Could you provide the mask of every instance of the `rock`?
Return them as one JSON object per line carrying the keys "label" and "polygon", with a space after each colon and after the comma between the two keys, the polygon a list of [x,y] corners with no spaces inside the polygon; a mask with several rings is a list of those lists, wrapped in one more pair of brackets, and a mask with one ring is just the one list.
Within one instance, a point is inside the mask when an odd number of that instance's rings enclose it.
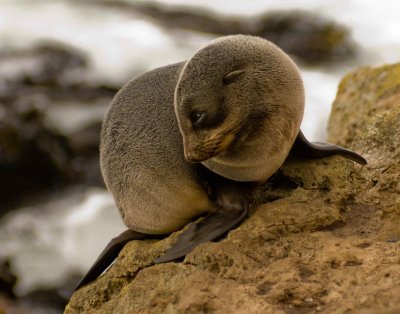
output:
{"label": "rock", "polygon": [[[338,143],[349,144],[367,157],[369,164],[364,168],[338,156],[310,161],[292,159],[254,195],[250,217],[218,243],[206,243],[197,247],[180,263],[153,264],[152,260],[160,255],[176,239],[178,232],[161,241],[133,241],[127,244],[112,267],[96,281],[82,288],[72,296],[65,313],[266,313],[388,313],[400,308],[400,191],[400,108],[396,88],[400,82],[400,66],[395,65],[372,69],[361,69],[348,76],[342,81],[331,117],[330,138]],[[386,77],[387,84],[377,82]]]}
{"label": "rock", "polygon": [[65,279],[58,287],[52,287],[38,288],[23,295],[16,295],[14,292],[14,287],[18,278],[11,272],[10,261],[7,259],[0,261],[0,314],[5,313],[25,314],[52,313],[56,314],[62,312],[71,296],[76,283],[81,277],[76,274],[72,274]]}
{"label": "rock", "polygon": [[349,32],[345,27],[331,20],[324,18],[317,14],[305,11],[278,11],[262,15],[257,23],[258,26],[255,35],[271,40],[285,51],[293,55],[307,63],[318,63],[348,60],[356,55],[356,49]]}
{"label": "rock", "polygon": [[0,293],[0,314],[10,314],[8,313],[17,314],[35,314],[31,309],[24,306],[18,303],[18,301],[12,298],[7,297],[3,296]]}
{"label": "rock", "polygon": [[87,58],[79,51],[71,47],[55,42],[48,41],[40,43],[32,49],[25,49],[17,51],[2,51],[0,54],[0,72],[3,80],[2,87],[6,84],[8,89],[13,86],[17,87],[23,85],[67,86],[75,83],[80,80],[80,76],[88,66]]}
{"label": "rock", "polygon": [[224,16],[201,9],[196,10],[183,7],[164,6],[160,4],[150,3],[129,3],[112,1],[107,4],[114,6],[119,6],[125,9],[130,9],[140,13],[169,29],[187,29],[205,33],[211,33],[220,35],[241,34],[248,34],[265,38],[272,41],[288,53],[293,55],[307,63],[319,63],[345,60],[354,57],[356,49],[348,30],[343,26],[333,21],[311,12],[295,10],[291,11],[273,11],[250,17],[234,17]]}
{"label": "rock", "polygon": [[12,313],[19,314],[27,314],[31,313],[30,309],[21,304],[18,299],[14,291],[14,288],[17,281],[17,276],[13,273],[11,265],[11,260],[8,258],[1,258],[0,261],[0,314]]}
{"label": "rock", "polygon": [[368,125],[370,124],[370,119],[389,109],[398,108],[400,101],[400,64],[395,64],[376,68],[365,67],[350,73],[345,76],[339,86],[337,96],[332,106],[332,113],[329,121],[328,130],[329,136],[328,140],[349,147],[359,134],[364,134]]}
{"label": "rock", "polygon": [[114,88],[94,85],[85,77],[89,69],[85,56],[70,47],[48,42],[26,50],[0,52],[0,180],[8,184],[2,184],[0,196],[0,213],[19,205],[28,199],[47,192],[56,190],[68,183],[86,181],[90,184],[102,184],[98,163],[98,149],[100,125],[108,104],[116,91]]}
{"label": "rock", "polygon": [[33,313],[55,313],[53,314],[61,313],[67,304],[68,300],[63,294],[62,288],[39,288],[20,298],[18,303],[27,308],[31,309]]}
{"label": "rock", "polygon": [[11,270],[11,263],[9,259],[3,259],[1,260],[0,261],[0,294],[11,298],[15,298],[15,296],[14,287],[17,281],[17,277],[16,276]]}
{"label": "rock", "polygon": [[62,181],[63,173],[68,168],[68,161],[70,154],[65,137],[54,133],[44,127],[42,110],[36,106],[40,104],[32,98],[29,103],[15,97],[15,100],[8,102],[1,99],[0,110],[3,109],[3,117],[0,122],[0,180],[7,184],[2,184],[2,192],[0,195],[0,211],[24,201],[24,198],[34,195],[39,191],[45,189],[49,189],[57,183]]}

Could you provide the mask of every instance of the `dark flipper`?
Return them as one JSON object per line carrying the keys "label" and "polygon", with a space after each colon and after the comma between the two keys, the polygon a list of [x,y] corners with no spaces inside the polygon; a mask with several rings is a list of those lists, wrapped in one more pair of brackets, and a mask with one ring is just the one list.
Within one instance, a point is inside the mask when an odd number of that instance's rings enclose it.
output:
{"label": "dark flipper", "polygon": [[163,263],[173,261],[182,257],[191,252],[194,248],[200,244],[217,239],[225,234],[230,230],[240,224],[244,220],[247,215],[247,209],[242,209],[238,210],[223,210],[210,214],[199,221],[190,225],[178,238],[175,244],[169,249],[168,249],[164,255],[155,260],[155,263]]}
{"label": "dark flipper", "polygon": [[127,243],[133,240],[140,240],[154,238],[161,238],[166,236],[164,235],[152,235],[140,233],[132,230],[128,229],[116,237],[111,240],[104,249],[86,274],[81,280],[76,287],[75,291],[84,285],[94,280],[115,260],[119,253]]}
{"label": "dark flipper", "polygon": [[246,218],[248,211],[248,191],[252,188],[251,184],[240,182],[235,182],[221,177],[214,174],[209,174],[214,177],[209,179],[212,185],[212,198],[218,210],[210,213],[201,220],[191,224],[178,238],[171,248],[167,250],[164,255],[155,260],[155,263],[161,263],[173,261],[183,257],[190,252],[197,246],[203,243],[217,239],[224,235],[230,230],[236,227]]}
{"label": "dark flipper", "polygon": [[320,158],[335,155],[339,155],[343,157],[351,160],[355,162],[364,165],[368,163],[363,157],[356,153],[352,151],[336,145],[323,142],[309,142],[305,137],[301,130],[300,131],[290,153],[292,155],[304,157],[309,158]]}

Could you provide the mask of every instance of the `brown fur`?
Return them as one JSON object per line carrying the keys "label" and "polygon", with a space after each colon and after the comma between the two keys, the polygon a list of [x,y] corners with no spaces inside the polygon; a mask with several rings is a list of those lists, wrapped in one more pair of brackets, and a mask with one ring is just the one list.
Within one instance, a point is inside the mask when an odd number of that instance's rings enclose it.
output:
{"label": "brown fur", "polygon": [[[263,181],[275,172],[285,159],[299,130],[304,101],[303,86],[297,69],[291,60],[276,46],[263,39],[247,36],[238,35],[217,39],[198,51],[189,61],[157,69],[131,81],[117,94],[103,124],[100,151],[101,170],[108,188],[113,195],[126,225],[136,231],[153,234],[168,233],[179,229],[196,216],[214,209],[207,190],[207,170],[200,164],[187,163],[184,156],[190,154],[204,160],[203,165],[212,171],[230,179],[246,181]],[[195,131],[187,116],[193,109],[206,110],[216,121],[213,127]],[[232,80],[231,84],[223,85],[224,80]]]}
{"label": "brown fur", "polygon": [[[286,158],[299,131],[304,109],[304,90],[302,81],[297,67],[285,53],[273,44],[263,39],[250,36],[236,35],[217,39],[198,51],[185,65],[181,73],[175,92],[175,109],[185,145],[185,154],[200,161],[210,170],[230,179],[241,181],[264,181],[278,169]],[[224,119],[216,128],[195,129],[192,125],[188,114],[194,110],[209,112],[210,117],[216,113],[223,113]],[[230,84],[224,84],[224,77],[235,71],[241,72]]]}
{"label": "brown fur", "polygon": [[[98,277],[110,264],[128,241],[149,238],[159,238],[179,229],[198,215],[208,212],[207,216],[190,225],[179,236],[177,240],[155,263],[169,262],[183,257],[199,244],[217,239],[242,222],[248,214],[248,195],[256,185],[253,181],[262,182],[274,173],[285,160],[292,147],[292,153],[311,158],[319,158],[338,154],[361,164],[366,164],[366,160],[361,156],[349,150],[327,143],[310,143],[299,130],[300,122],[303,114],[304,96],[302,81],[295,65],[281,50],[266,40],[249,36],[237,35],[217,39],[201,49],[188,61],[157,69],[131,81],[117,94],[103,124],[100,151],[100,162],[105,182],[115,199],[124,221],[130,229],[111,240],[78,285],[77,289]],[[186,161],[202,161],[202,163],[190,163]]]}
{"label": "brown fur", "polygon": [[152,71],[130,82],[117,94],[105,119],[102,130],[100,150],[100,159],[103,176],[108,188],[113,195],[126,225],[133,230],[145,233],[158,234],[176,231],[194,217],[208,210],[211,206],[206,192],[201,182],[200,173],[197,168],[184,160],[182,140],[173,108],[173,92],[183,63],[179,63]]}

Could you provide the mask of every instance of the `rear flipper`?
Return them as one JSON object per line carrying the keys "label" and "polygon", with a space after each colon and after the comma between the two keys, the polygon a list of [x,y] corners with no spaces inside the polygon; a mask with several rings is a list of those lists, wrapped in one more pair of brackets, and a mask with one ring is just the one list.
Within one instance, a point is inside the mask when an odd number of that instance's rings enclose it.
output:
{"label": "rear flipper", "polygon": [[116,258],[125,245],[127,243],[133,240],[141,240],[155,238],[162,238],[167,236],[165,235],[152,235],[140,233],[132,230],[128,229],[116,237],[111,240],[104,249],[86,274],[76,286],[75,291],[84,285],[94,280],[107,269]]}
{"label": "rear flipper", "polygon": [[155,263],[163,263],[173,261],[183,257],[190,252],[197,246],[203,243],[217,239],[224,235],[230,230],[237,226],[247,217],[248,211],[248,193],[252,186],[252,184],[232,181],[209,172],[210,179],[208,180],[211,185],[212,193],[211,198],[218,210],[211,212],[201,220],[191,224],[178,238],[171,248],[167,250],[164,255],[155,260]]}
{"label": "rear flipper", "polygon": [[240,224],[244,220],[247,215],[247,209],[243,208],[242,209],[221,211],[211,213],[199,221],[191,224],[178,238],[172,247],[166,251],[164,255],[155,260],[155,263],[163,263],[173,261],[185,256],[197,246],[203,243],[214,240],[224,235],[230,230]]}
{"label": "rear flipper", "polygon": [[320,158],[335,155],[339,155],[343,157],[351,160],[355,162],[364,165],[368,163],[363,157],[356,153],[352,151],[336,145],[323,142],[309,142],[305,137],[301,130],[300,130],[298,135],[289,155],[299,156],[307,158]]}

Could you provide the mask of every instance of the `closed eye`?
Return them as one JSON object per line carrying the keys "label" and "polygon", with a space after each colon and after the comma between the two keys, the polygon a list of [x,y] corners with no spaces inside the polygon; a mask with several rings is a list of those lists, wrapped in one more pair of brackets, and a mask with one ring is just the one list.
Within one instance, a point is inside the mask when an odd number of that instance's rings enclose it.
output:
{"label": "closed eye", "polygon": [[193,126],[200,126],[203,121],[205,120],[206,116],[206,112],[202,111],[193,111],[190,115],[190,119],[192,123]]}

